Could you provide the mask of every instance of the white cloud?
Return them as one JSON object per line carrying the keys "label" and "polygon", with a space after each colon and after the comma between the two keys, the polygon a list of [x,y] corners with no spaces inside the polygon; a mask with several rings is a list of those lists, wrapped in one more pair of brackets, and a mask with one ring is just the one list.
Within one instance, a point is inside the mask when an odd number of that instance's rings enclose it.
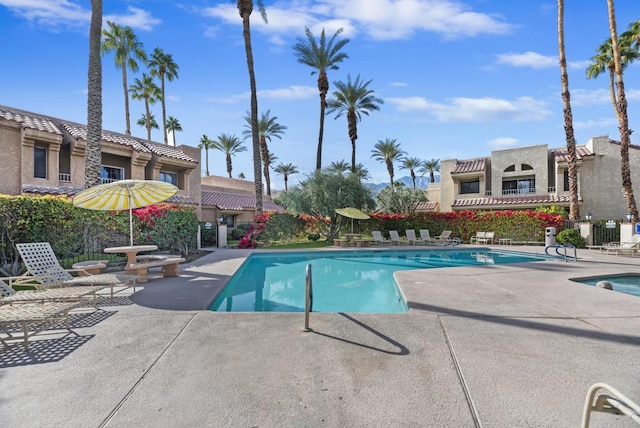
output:
{"label": "white cloud", "polygon": [[487,143],[488,146],[494,149],[505,149],[514,147],[518,146],[520,142],[518,139],[510,137],[503,137],[490,140]]}
{"label": "white cloud", "polygon": [[[348,2],[341,0],[318,0],[312,1],[290,0],[282,0],[269,6],[267,13],[268,24],[264,23],[256,10],[252,15],[251,24],[258,32],[296,34],[307,25],[315,35],[325,28],[327,34],[334,34],[338,28],[344,28],[343,36],[351,37],[357,32],[362,32],[377,40],[389,40],[409,38],[416,32],[430,32],[439,34],[448,39],[471,37],[483,34],[504,34],[511,31],[512,26],[499,17],[490,14],[475,11],[460,1],[452,0],[352,0]],[[203,10],[205,16],[220,19],[228,24],[240,25],[237,7],[232,4],[220,4]]]}
{"label": "white cloud", "polygon": [[397,106],[399,111],[423,111],[431,115],[440,122],[474,122],[491,121],[495,122],[504,121],[541,121],[552,113],[547,109],[545,103],[529,97],[519,97],[512,101],[488,97],[482,98],[471,98],[461,97],[451,99],[448,104],[432,102],[422,97],[412,97],[408,98],[386,98],[387,102]]}
{"label": "white cloud", "polygon": [[[258,95],[260,99],[293,100],[307,99],[318,95],[318,91],[316,87],[310,86],[294,86],[289,87],[263,90],[258,90]],[[241,93],[222,97],[211,97],[207,98],[208,101],[224,103],[230,104],[246,100],[250,98],[250,92]]]}
{"label": "white cloud", "polygon": [[392,82],[391,81],[390,86],[395,87],[408,87],[409,85],[407,83],[403,82]]}
{"label": "white cloud", "polygon": [[128,26],[134,29],[145,31],[151,31],[153,27],[161,23],[161,20],[153,17],[150,13],[144,10],[130,6],[128,8],[128,14],[122,14],[118,15],[114,14],[104,16],[104,21],[110,21],[115,22],[123,26]]}
{"label": "white cloud", "polygon": [[[508,53],[498,55],[496,63],[519,67],[529,67],[535,69],[551,68],[555,67],[559,69],[559,58],[556,56],[545,55],[531,51],[520,53]],[[567,64],[568,68],[573,69],[586,69],[591,61],[586,60],[584,61],[568,61]]]}
{"label": "white cloud", "polygon": [[599,129],[609,127],[614,127],[618,125],[618,120],[614,117],[610,117],[608,118],[601,118],[592,120],[584,121],[574,121],[573,125],[575,129],[588,129],[597,128]]}
{"label": "white cloud", "polygon": [[[596,90],[582,89],[576,89],[570,90],[572,105],[579,106],[586,106],[604,104],[612,104],[610,92],[608,89],[601,88]],[[640,100],[640,90],[636,89],[625,89],[625,95],[628,100],[633,100],[635,101]]]}

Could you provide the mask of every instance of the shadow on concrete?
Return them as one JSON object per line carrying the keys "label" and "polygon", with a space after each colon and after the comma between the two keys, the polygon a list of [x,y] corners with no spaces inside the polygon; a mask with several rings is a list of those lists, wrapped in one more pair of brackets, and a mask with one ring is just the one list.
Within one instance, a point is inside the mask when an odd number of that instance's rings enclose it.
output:
{"label": "shadow on concrete", "polygon": [[360,321],[344,313],[338,313],[340,315],[356,324],[377,336],[392,345],[398,348],[398,352],[394,352],[357,342],[347,339],[331,335],[311,329],[309,331],[318,335],[368,349],[388,354],[401,356],[410,354],[409,349],[403,345],[371,327]]}
{"label": "shadow on concrete", "polygon": [[29,348],[26,352],[20,339],[20,341],[0,349],[0,368],[5,368],[29,365],[49,363],[59,361],[72,353],[93,338],[96,335],[90,335],[80,336],[70,331],[64,338],[29,340]]}
{"label": "shadow on concrete", "polygon": [[[410,309],[424,311],[439,315],[445,315],[457,317],[472,318],[485,322],[494,323],[515,327],[531,329],[572,336],[631,345],[636,345],[640,344],[640,336],[609,333],[601,331],[588,330],[550,324],[538,321],[534,321],[529,318],[518,318],[499,316],[494,316],[473,312],[431,305],[411,301],[407,301]],[[566,318],[558,317],[552,319],[562,319],[575,320],[585,322],[579,318],[567,317]],[[593,328],[597,328],[596,326],[586,323]]]}

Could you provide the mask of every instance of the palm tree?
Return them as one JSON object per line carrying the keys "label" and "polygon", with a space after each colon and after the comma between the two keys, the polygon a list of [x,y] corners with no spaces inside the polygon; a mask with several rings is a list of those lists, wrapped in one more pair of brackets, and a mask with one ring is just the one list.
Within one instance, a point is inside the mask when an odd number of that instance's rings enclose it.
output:
{"label": "palm tree", "polygon": [[328,167],[326,168],[328,172],[333,173],[335,173],[341,175],[345,173],[350,170],[350,166],[346,161],[342,160],[340,161],[335,162],[335,161],[330,163]]}
{"label": "palm tree", "polygon": [[100,48],[102,28],[102,0],[92,0],[92,12],[90,28],[88,74],[87,124],[87,144],[85,152],[85,187],[92,187],[101,183],[101,153],[102,131],[102,70]]}
{"label": "palm tree", "polygon": [[623,68],[621,58],[619,42],[617,35],[614,0],[607,0],[610,32],[611,34],[613,58],[614,62],[616,86],[618,98],[617,107],[619,126],[621,137],[620,143],[621,153],[621,170],[623,193],[624,193],[628,211],[632,214],[634,222],[638,222],[638,210],[636,205],[632,186],[629,159],[630,133],[628,122],[627,109],[627,102],[625,94],[623,78]]}
{"label": "palm tree", "polygon": [[440,172],[440,159],[431,158],[431,160],[427,160],[423,161],[422,165],[419,171],[422,175],[429,173],[430,180],[431,184],[435,182],[435,172]]}
{"label": "palm tree", "polygon": [[390,139],[388,138],[383,141],[379,140],[375,145],[371,157],[385,164],[390,178],[390,184],[393,189],[394,183],[394,162],[401,160],[405,152],[401,150],[400,145],[396,139]]}
{"label": "palm tree", "polygon": [[[270,109],[267,112],[262,114],[258,122],[258,128],[261,157],[263,165],[263,172],[267,187],[267,195],[271,195],[269,169],[264,160],[267,159],[269,151],[268,148],[267,141],[271,142],[271,138],[275,137],[281,140],[281,136],[287,128],[276,121],[277,117],[270,117]],[[245,138],[252,135],[252,127],[250,114],[244,117],[246,122],[243,134]]]}
{"label": "palm tree", "polygon": [[162,122],[163,124],[164,144],[168,146],[167,126],[165,98],[165,77],[168,81],[172,81],[178,78],[178,72],[179,66],[174,62],[171,54],[165,54],[163,50],[156,47],[153,52],[150,60],[148,64],[152,76],[160,77],[161,83]]}
{"label": "palm tree", "polygon": [[412,180],[413,189],[416,190],[416,170],[421,167],[422,167],[423,163],[419,158],[415,157],[408,157],[403,159],[402,158],[402,163],[400,167],[401,169],[405,169],[410,171],[411,180]]}
{"label": "palm tree", "polygon": [[127,75],[127,68],[133,72],[137,72],[139,67],[136,59],[146,63],[147,59],[142,43],[138,41],[136,36],[131,28],[127,26],[123,27],[110,21],[106,21],[110,29],[102,31],[103,39],[101,46],[101,50],[103,54],[114,52],[116,68],[122,68],[123,86],[125,101],[126,134],[131,136]]}
{"label": "palm tree", "polygon": [[[269,169],[271,169],[271,165],[277,161],[278,159],[279,158],[272,153],[274,152],[268,151],[266,156],[264,157],[262,161],[264,170],[268,172]],[[267,180],[266,178],[266,184],[268,189],[268,193],[270,196],[270,178],[270,174],[267,173],[267,177],[269,177]]]}
{"label": "palm tree", "polygon": [[143,113],[136,123],[140,126],[146,128],[148,131],[148,136],[149,134],[148,140],[151,141],[150,136],[150,129],[159,129],[159,126],[153,114],[149,113],[148,115]]}
{"label": "palm tree", "polygon": [[295,174],[299,172],[294,164],[290,163],[285,164],[281,162],[275,167],[274,171],[279,174],[283,176],[284,180],[284,184],[285,192],[288,191],[288,179],[290,175]]}
{"label": "palm tree", "polygon": [[181,131],[183,130],[181,125],[179,121],[175,117],[171,116],[170,115],[167,119],[165,128],[167,132],[171,132],[173,136],[173,141],[175,146],[175,132],[177,131]]}
{"label": "palm tree", "polygon": [[321,33],[319,41],[316,40],[308,27],[305,27],[306,39],[298,38],[296,43],[293,47],[298,62],[307,65],[313,69],[311,75],[318,74],[317,84],[320,96],[320,122],[316,166],[317,171],[321,171],[321,164],[324,122],[325,110],[327,106],[326,100],[326,96],[329,90],[329,83],[327,73],[328,70],[339,70],[338,64],[349,56],[345,53],[340,51],[349,41],[349,39],[343,39],[336,42],[336,37],[342,33],[343,29],[341,28],[327,41],[324,28]]}
{"label": "palm tree", "polygon": [[209,176],[209,169],[208,154],[208,150],[214,148],[214,141],[209,139],[207,135],[205,134],[204,133],[200,140],[200,144],[196,147],[202,150],[203,149],[205,150],[206,168],[206,176]]}
{"label": "palm tree", "polygon": [[[237,7],[243,22],[243,34],[247,64],[250,82],[251,102],[250,110],[251,114],[253,160],[254,170],[254,186],[256,202],[255,214],[260,215],[263,211],[262,195],[263,189],[260,170],[261,166],[260,145],[258,127],[258,113],[257,92],[250,32],[250,16],[253,10],[253,0],[237,0]],[[261,0],[257,0],[258,9],[265,23],[267,22],[266,10]]]}
{"label": "palm tree", "polygon": [[579,217],[577,170],[576,143],[573,126],[573,120],[570,99],[569,85],[565,50],[564,33],[564,0],[558,0],[558,31],[559,61],[561,73],[562,98],[563,102],[564,126],[566,138],[568,173],[570,206],[569,219],[574,222],[578,221]]}
{"label": "palm tree", "polygon": [[367,180],[371,178],[369,171],[364,166],[361,162],[356,165],[356,169],[354,173],[353,171],[352,174],[355,174],[358,178],[361,183],[363,180]]}
{"label": "palm tree", "polygon": [[[150,112],[150,104],[155,104],[162,96],[160,89],[154,82],[152,77],[144,73],[143,72],[142,79],[135,78],[133,86],[131,85],[130,90],[133,99],[140,99],[144,100],[146,116],[149,119],[151,119],[152,116]],[[146,127],[147,129],[147,139],[151,142],[151,123],[148,119]],[[154,129],[158,128],[157,123]]]}
{"label": "palm tree", "polygon": [[232,156],[239,152],[243,152],[247,150],[246,146],[244,146],[242,142],[237,136],[230,134],[225,134],[223,133],[219,135],[217,140],[212,142],[213,143],[212,148],[219,150],[225,153],[226,159],[226,167],[228,174],[229,178],[232,178]]}
{"label": "palm tree", "polygon": [[379,105],[384,103],[383,100],[374,96],[374,91],[367,87],[373,81],[371,80],[364,82],[360,80],[360,74],[352,83],[350,74],[347,75],[347,83],[340,81],[334,83],[337,89],[333,94],[335,98],[327,101],[327,115],[336,112],[335,120],[345,114],[346,114],[348,125],[348,132],[352,147],[351,171],[355,173],[356,161],[357,122],[361,120],[363,114],[368,116],[370,111],[376,110],[380,109]]}

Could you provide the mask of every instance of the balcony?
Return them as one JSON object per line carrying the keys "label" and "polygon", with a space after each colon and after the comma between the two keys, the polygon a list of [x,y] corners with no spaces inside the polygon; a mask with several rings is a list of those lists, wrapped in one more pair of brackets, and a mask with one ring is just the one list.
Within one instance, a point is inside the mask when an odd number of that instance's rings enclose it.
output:
{"label": "balcony", "polygon": [[529,195],[534,194],[536,193],[535,188],[530,188],[528,189],[525,188],[521,189],[514,189],[502,190],[502,195]]}
{"label": "balcony", "polygon": [[71,174],[69,173],[59,173],[58,176],[58,181],[62,183],[70,183],[71,181]]}

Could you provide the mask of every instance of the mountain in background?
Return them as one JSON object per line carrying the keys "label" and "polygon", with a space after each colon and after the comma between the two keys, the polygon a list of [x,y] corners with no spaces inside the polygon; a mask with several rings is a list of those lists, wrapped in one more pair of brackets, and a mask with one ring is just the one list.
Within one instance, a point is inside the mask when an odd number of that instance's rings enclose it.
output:
{"label": "mountain in background", "polygon": [[[423,189],[427,189],[430,179],[428,176],[416,176],[416,188]],[[365,185],[371,188],[375,194],[381,190],[389,185],[387,181],[386,183],[366,183]],[[395,180],[397,182],[401,182],[407,186],[408,188],[412,188],[413,184],[410,176],[404,176]],[[436,174],[434,178],[436,183],[440,183],[440,176]]]}

